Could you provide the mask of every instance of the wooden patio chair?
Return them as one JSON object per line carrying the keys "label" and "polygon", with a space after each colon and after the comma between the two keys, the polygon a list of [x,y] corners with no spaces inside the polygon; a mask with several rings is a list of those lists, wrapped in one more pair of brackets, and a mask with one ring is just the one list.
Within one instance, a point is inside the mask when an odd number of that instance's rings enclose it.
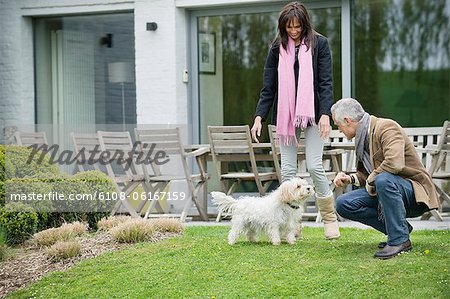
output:
{"label": "wooden patio chair", "polygon": [[18,145],[29,146],[37,145],[38,147],[42,145],[48,145],[46,134],[44,131],[38,132],[26,132],[16,131],[14,134],[15,143]]}
{"label": "wooden patio chair", "polygon": [[[340,164],[344,150],[340,149],[324,149],[323,153],[324,161],[330,161],[330,166],[326,169],[325,174],[331,185],[331,190],[334,191],[335,187],[333,183],[334,178],[341,168]],[[280,152],[279,140],[276,134],[276,125],[269,125],[268,128],[269,134],[269,138],[271,145],[271,151],[275,165],[276,173],[279,181],[281,182]],[[301,134],[298,147],[298,169],[297,176],[306,180],[311,183],[312,180],[306,168],[305,153],[305,143],[304,134]],[[304,218],[315,217],[317,222],[321,221],[320,215],[315,207],[316,212],[308,212],[308,205],[311,202],[305,202],[304,207],[305,213],[303,213]]]}
{"label": "wooden patio chair", "polygon": [[[76,167],[74,170],[75,172],[80,171],[78,172],[93,170],[97,170],[102,171],[99,161],[101,149],[100,141],[97,133],[76,133],[72,132],[71,135],[74,147],[74,152],[77,158]],[[93,160],[88,160],[91,158]]]}
{"label": "wooden patio chair", "polygon": [[[442,180],[450,182],[450,121],[446,120],[443,125],[441,134],[439,138],[436,147],[432,146],[425,147],[425,151],[431,155],[431,162],[428,170],[431,176],[435,180]],[[450,195],[443,190],[440,185],[435,183],[436,190],[439,196],[442,205],[445,201],[450,205]],[[434,210],[430,213],[438,219],[437,215],[442,216],[438,211]],[[426,214],[424,218],[429,217]],[[442,221],[442,217],[438,220]]]}
{"label": "wooden patio chair", "polygon": [[[205,154],[209,151],[207,147],[198,149],[193,151],[186,151],[181,140],[180,130],[177,126],[176,128],[154,129],[135,129],[136,139],[139,143],[140,150],[146,155],[151,148],[154,155],[149,158],[154,158],[158,151],[163,153],[169,156],[171,163],[170,167],[161,167],[154,161],[150,164],[153,174],[146,176],[146,183],[150,185],[152,190],[152,194],[155,195],[164,191],[169,201],[173,195],[168,190],[169,185],[173,182],[178,181],[183,181],[187,183],[189,193],[185,198],[185,203],[180,215],[172,214],[150,214],[158,203],[158,199],[153,198],[149,198],[150,204],[145,214],[145,218],[152,217],[179,217],[182,222],[184,222],[193,203],[196,207],[202,220],[208,220],[208,218],[205,204],[201,203],[199,194],[204,191],[203,188],[209,177],[203,165],[199,161],[198,157]],[[192,158],[195,158],[200,173],[193,173],[189,166]]]}
{"label": "wooden patio chair", "polygon": [[356,155],[355,150],[354,139],[348,140],[344,134],[338,130],[331,130],[329,137],[330,147],[333,149],[343,150],[344,152],[341,157],[342,157],[342,165],[343,165],[341,170],[350,173],[356,173]]}
{"label": "wooden patio chair", "polygon": [[[419,156],[421,159],[423,164],[434,180],[450,180],[450,163],[448,154],[450,146],[449,143],[449,131],[449,121],[445,121],[442,127],[410,127],[404,128],[406,134],[413,143]],[[424,214],[421,218],[423,220],[427,220],[432,216],[438,221],[443,221],[440,211],[436,210],[432,210]],[[435,183],[435,187],[442,204],[445,201],[450,202],[450,196],[444,192],[439,185]]]}
{"label": "wooden patio chair", "polygon": [[[208,126],[209,137],[211,154],[221,183],[223,192],[227,194],[232,194],[241,182],[246,181],[252,181],[256,184],[258,191],[261,196],[265,195],[272,182],[278,180],[277,175],[275,171],[263,172],[259,172],[252,143],[249,126]],[[235,172],[229,172],[225,169],[225,165],[221,165],[222,162],[236,162],[238,161],[250,161],[249,171]],[[221,217],[220,212],[216,220],[219,221]]]}
{"label": "wooden patio chair", "polygon": [[[128,213],[133,217],[138,218],[143,206],[142,201],[141,201],[136,209],[130,203],[131,196],[134,190],[140,185],[143,187],[146,194],[153,191],[148,189],[145,183],[145,175],[142,166],[136,164],[135,161],[137,153],[132,141],[131,137],[128,131],[121,132],[99,131],[97,132],[102,154],[108,153],[109,158],[106,159],[109,161],[104,161],[108,176],[113,180],[116,185],[120,196],[117,197],[121,198],[112,210],[111,215],[117,213],[121,205],[123,205]],[[158,205],[157,209],[161,209]]]}

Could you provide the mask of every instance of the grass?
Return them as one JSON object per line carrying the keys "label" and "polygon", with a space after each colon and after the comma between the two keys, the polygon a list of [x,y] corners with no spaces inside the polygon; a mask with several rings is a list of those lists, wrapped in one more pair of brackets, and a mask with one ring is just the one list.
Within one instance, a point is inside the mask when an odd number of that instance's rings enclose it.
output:
{"label": "grass", "polygon": [[450,231],[417,231],[412,234],[413,249],[410,253],[385,261],[375,259],[371,256],[377,249],[377,243],[385,238],[374,230],[341,229],[342,237],[336,241],[323,240],[321,228],[304,228],[304,239],[295,245],[273,246],[267,243],[251,244],[242,239],[234,246],[229,246],[226,242],[228,227],[188,227],[182,236],[157,243],[140,243],[121,251],[105,254],[97,258],[84,261],[65,272],[52,273],[24,290],[13,293],[11,298],[180,298],[325,298],[450,298]]}

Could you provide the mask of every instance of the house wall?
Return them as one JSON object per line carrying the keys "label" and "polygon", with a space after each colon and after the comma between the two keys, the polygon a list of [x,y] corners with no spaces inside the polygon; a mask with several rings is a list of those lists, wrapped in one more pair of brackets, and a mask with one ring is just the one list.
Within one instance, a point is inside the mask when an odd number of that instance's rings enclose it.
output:
{"label": "house wall", "polygon": [[[188,124],[187,84],[182,81],[183,70],[187,68],[186,33],[186,15],[184,9],[176,9],[174,1],[158,0],[150,1],[140,0],[135,2],[135,19],[136,77],[137,101],[137,124]],[[155,22],[159,25],[156,31],[146,31],[146,22]]]}
{"label": "house wall", "polygon": [[10,126],[27,125],[34,124],[34,80],[32,30],[32,23],[30,18],[20,18],[20,6],[19,2],[15,1],[0,0],[0,28],[4,31],[0,35],[0,138],[1,143],[4,137],[3,132],[4,128]]}

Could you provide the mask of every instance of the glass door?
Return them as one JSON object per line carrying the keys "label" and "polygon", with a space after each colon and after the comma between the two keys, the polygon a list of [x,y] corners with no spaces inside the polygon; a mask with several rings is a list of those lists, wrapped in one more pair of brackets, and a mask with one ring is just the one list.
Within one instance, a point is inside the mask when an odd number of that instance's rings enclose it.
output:
{"label": "glass door", "polygon": [[[198,81],[194,82],[193,91],[194,106],[193,117],[194,127],[198,128],[199,143],[208,143],[207,125],[233,125],[252,124],[255,110],[259,97],[259,93],[262,87],[264,63],[271,43],[276,34],[278,14],[282,6],[266,7],[259,12],[255,9],[251,10],[245,9],[220,12],[209,12],[204,15],[194,15],[195,23],[194,39],[198,43],[191,48],[197,49],[196,54],[192,56],[193,68],[197,70]],[[315,29],[329,39],[333,58],[334,92],[335,99],[339,99],[342,94],[341,31],[341,9],[339,0],[339,5],[333,2],[328,7],[308,5]],[[263,131],[263,140],[268,141],[267,129]]]}

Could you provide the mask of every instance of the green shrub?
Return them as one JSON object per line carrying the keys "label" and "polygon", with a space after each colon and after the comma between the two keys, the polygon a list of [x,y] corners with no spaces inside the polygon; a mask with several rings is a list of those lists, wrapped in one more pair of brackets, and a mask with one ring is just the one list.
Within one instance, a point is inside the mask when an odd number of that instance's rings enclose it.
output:
{"label": "green shrub", "polygon": [[1,261],[5,258],[6,254],[7,247],[6,244],[6,233],[4,228],[0,224],[0,261]]}
{"label": "green shrub", "polygon": [[5,178],[3,179],[16,178],[20,178],[52,173],[58,175],[60,171],[57,165],[50,163],[50,157],[47,153],[41,161],[40,160],[41,151],[32,157],[32,149],[27,147],[15,145],[2,145],[4,152],[3,158],[4,162],[0,162],[0,166],[3,163],[5,170],[4,174]]}
{"label": "green shrub", "polygon": [[7,247],[6,244],[0,244],[0,261],[2,261],[6,256]]}
{"label": "green shrub", "polygon": [[[51,200],[43,198],[39,200],[38,195],[41,196],[51,194],[52,190],[52,186],[46,182],[36,178],[14,178],[6,181],[4,185],[5,187],[6,198],[7,198],[6,202],[19,202],[32,207],[38,216],[38,231],[45,229],[49,226],[49,213],[54,210]],[[34,194],[34,199],[30,197]]]}
{"label": "green shrub", "polygon": [[61,242],[56,243],[46,250],[46,252],[49,258],[54,261],[58,261],[77,256],[81,254],[81,245],[76,241],[65,241]]}
{"label": "green shrub", "polygon": [[35,156],[30,163],[28,163],[32,150],[29,148],[23,146],[13,145],[0,145],[0,206],[5,205],[5,194],[6,192],[4,183],[9,179],[30,177],[51,174],[58,176],[60,173],[58,166],[50,163],[50,159],[49,155],[45,155],[45,157],[40,163],[39,160],[40,154]]}
{"label": "green shrub", "polygon": [[79,195],[90,196],[96,200],[85,200],[81,201],[77,200],[69,201],[59,201],[54,204],[55,210],[62,211],[59,216],[67,222],[80,221],[88,223],[91,229],[96,229],[98,220],[108,215],[112,209],[116,202],[112,201],[99,200],[99,194],[112,193],[116,191],[116,187],[110,178],[104,174],[98,171],[89,171],[87,172],[81,172],[71,177],[67,177],[61,180],[52,181],[53,191],[59,194],[64,194],[64,198],[68,198],[70,194],[75,195]]}
{"label": "green shrub", "polygon": [[5,229],[6,233],[6,243],[11,245],[21,243],[26,240],[32,235],[36,232],[38,225],[38,216],[32,207],[25,205],[21,203],[9,203],[4,206],[0,208],[0,225]]}
{"label": "green shrub", "polygon": [[4,181],[0,181],[0,206],[4,206],[5,202],[5,183]]}
{"label": "green shrub", "polygon": [[[9,194],[49,194],[60,195],[67,199],[70,194],[100,194],[112,193],[116,191],[115,185],[109,177],[99,171],[83,172],[70,176],[60,171],[57,165],[50,162],[50,156],[46,154],[41,162],[39,153],[32,157],[32,149],[23,146],[11,145],[0,145],[0,207],[4,205]],[[103,200],[71,201],[67,200],[61,201],[34,201],[30,204],[38,214],[38,230],[61,225],[62,223],[78,221],[87,222],[91,228],[96,229],[98,220],[108,215],[110,211],[116,202]]]}
{"label": "green shrub", "polygon": [[5,174],[6,176],[5,169],[5,147],[2,145],[0,145],[0,180],[2,183],[5,179]]}
{"label": "green shrub", "polygon": [[5,187],[4,183],[6,174],[5,167],[5,149],[3,145],[0,145],[0,207],[4,205],[5,203]]}

